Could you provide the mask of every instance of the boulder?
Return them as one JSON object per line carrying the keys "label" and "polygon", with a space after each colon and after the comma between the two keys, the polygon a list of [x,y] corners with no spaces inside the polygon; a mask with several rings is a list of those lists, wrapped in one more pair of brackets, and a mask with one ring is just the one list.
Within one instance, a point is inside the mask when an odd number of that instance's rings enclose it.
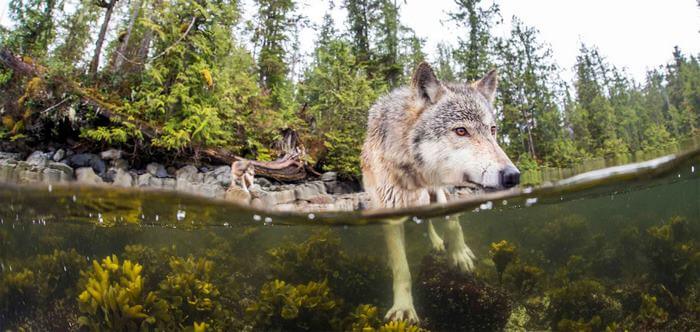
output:
{"label": "boulder", "polygon": [[100,153],[100,157],[105,160],[113,160],[120,159],[122,156],[122,151],[118,149],[110,149]]}
{"label": "boulder", "polygon": [[294,190],[295,196],[297,200],[303,200],[307,201],[314,197],[327,193],[326,188],[323,183],[324,182],[318,181],[314,181],[298,185]]}
{"label": "boulder", "polygon": [[112,160],[111,163],[112,167],[116,169],[120,169],[126,171],[130,170],[129,169],[129,162],[124,159],[115,159],[117,160]]}
{"label": "boulder", "polygon": [[59,149],[53,154],[52,159],[53,161],[58,162],[62,160],[65,156],[66,154],[64,149]]}
{"label": "boulder", "polygon": [[113,185],[123,187],[132,187],[134,183],[134,179],[130,173],[124,170],[115,168],[115,173],[113,183]]}
{"label": "boulder", "polygon": [[168,177],[168,174],[165,168],[162,164],[156,163],[151,163],[147,165],[146,169],[148,173],[155,177],[160,178],[164,178]]}
{"label": "boulder", "polygon": [[321,175],[321,181],[328,182],[337,180],[337,173],[335,172],[326,172]]}
{"label": "boulder", "polygon": [[98,156],[94,154],[86,153],[76,154],[69,157],[67,161],[68,165],[74,168],[91,167],[96,173],[101,175],[105,173],[106,169],[106,165],[104,161]]}
{"label": "boulder", "polygon": [[328,193],[336,195],[348,194],[358,192],[362,189],[357,184],[349,182],[331,181],[323,182],[325,186]]}
{"label": "boulder", "polygon": [[103,184],[104,182],[94,171],[92,167],[80,167],[75,170],[75,173],[77,182],[84,184]]}
{"label": "boulder", "polygon": [[22,156],[18,153],[12,153],[4,152],[0,152],[0,160],[19,160],[21,157]]}
{"label": "boulder", "polygon": [[230,188],[225,192],[224,199],[232,201],[241,204],[249,204],[251,199],[251,194],[241,188],[235,186]]}
{"label": "boulder", "polygon": [[41,167],[43,167],[47,166],[50,158],[47,154],[41,151],[34,151],[26,160],[26,162],[30,165]]}
{"label": "boulder", "polygon": [[[262,204],[262,208],[271,209],[278,205],[283,204],[295,202],[296,200],[295,190],[282,190],[284,191],[270,192],[266,192],[262,191],[258,192],[251,192],[255,198],[259,198]],[[263,194],[257,197],[254,195],[262,193]]]}
{"label": "boulder", "polygon": [[264,188],[271,187],[272,185],[272,184],[268,179],[261,177],[258,177],[254,178],[254,183],[259,185]]}

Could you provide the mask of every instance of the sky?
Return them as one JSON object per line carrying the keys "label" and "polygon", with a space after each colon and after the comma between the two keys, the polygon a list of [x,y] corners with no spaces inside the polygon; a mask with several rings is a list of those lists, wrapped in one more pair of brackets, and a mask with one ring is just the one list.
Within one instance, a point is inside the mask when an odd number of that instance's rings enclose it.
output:
{"label": "sky", "polygon": [[[498,35],[506,35],[510,28],[511,17],[515,15],[526,24],[540,30],[540,40],[551,46],[555,60],[563,70],[562,77],[571,79],[572,69],[581,42],[597,47],[610,63],[625,70],[638,81],[644,80],[646,71],[671,61],[673,46],[677,45],[687,54],[700,54],[700,10],[696,0],[584,0],[498,0],[504,22],[495,30]],[[460,31],[451,26],[442,24],[447,12],[455,8],[454,0],[397,0],[401,5],[401,21],[415,30],[419,37],[425,38],[429,60],[434,58],[436,46],[439,42],[457,43]],[[300,8],[309,18],[312,23],[320,24],[329,6],[326,0],[300,0]],[[302,31],[300,38],[301,50],[312,50],[318,30],[310,28]],[[332,14],[337,24],[342,27],[345,23],[345,14],[340,5],[341,1],[337,0]],[[8,0],[0,0],[0,24],[8,27],[10,23],[7,13]],[[247,9],[252,0],[243,0]]]}
{"label": "sky", "polygon": [[[620,68],[625,68],[628,73],[638,81],[643,80],[648,70],[671,61],[673,46],[678,45],[685,54],[700,54],[700,8],[695,0],[669,0],[663,1],[637,0],[498,0],[504,22],[494,31],[503,37],[510,31],[511,19],[514,15],[528,25],[540,30],[540,41],[547,43],[552,48],[555,61],[562,69],[562,78],[571,79],[573,75],[573,67],[581,42],[598,47],[601,53],[611,63]],[[404,4],[399,0],[401,7],[401,19],[404,24],[414,29],[418,36],[426,39],[426,49],[430,59],[435,59],[436,46],[440,41],[456,44],[460,32],[447,22],[441,22],[447,17],[445,13],[456,8],[453,0],[406,0]],[[316,0],[303,1],[306,14],[315,22],[321,22],[327,7],[326,1]],[[313,49],[313,32],[301,37],[302,49]],[[339,22],[344,19],[342,11],[336,7],[333,17]]]}

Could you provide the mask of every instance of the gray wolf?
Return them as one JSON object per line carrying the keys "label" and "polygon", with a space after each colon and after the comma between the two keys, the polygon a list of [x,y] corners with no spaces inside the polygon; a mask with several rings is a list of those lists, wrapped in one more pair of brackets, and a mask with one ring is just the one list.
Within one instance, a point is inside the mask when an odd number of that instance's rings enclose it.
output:
{"label": "gray wolf", "polygon": [[[451,83],[439,81],[430,65],[424,62],[417,66],[410,86],[398,88],[378,100],[369,111],[367,133],[361,157],[364,188],[369,194],[373,208],[398,208],[447,201],[445,187],[475,185],[496,190],[509,188],[518,184],[520,173],[496,141],[497,121],[493,106],[497,85],[497,74],[494,69],[474,83]],[[403,222],[396,222],[383,226],[388,250],[388,258],[393,277],[393,305],[384,318],[390,320],[419,321],[413,303],[411,292],[411,278],[406,256]],[[451,218],[446,221],[444,234],[447,247],[437,233],[432,223],[428,223],[428,234],[434,248],[442,251],[446,250],[449,263],[465,273],[473,269],[475,255],[464,242],[462,230],[457,219]]]}
{"label": "gray wolf", "polygon": [[231,181],[230,188],[234,187],[237,181],[239,181],[242,188],[245,192],[249,192],[248,188],[252,185],[254,181],[255,171],[254,166],[252,162],[248,160],[240,160],[232,163],[231,170]]}

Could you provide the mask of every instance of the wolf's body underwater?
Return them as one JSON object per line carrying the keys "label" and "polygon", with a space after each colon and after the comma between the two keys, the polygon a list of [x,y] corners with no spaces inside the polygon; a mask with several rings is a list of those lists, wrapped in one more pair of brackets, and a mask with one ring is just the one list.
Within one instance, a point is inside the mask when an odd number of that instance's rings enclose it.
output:
{"label": "wolf's body underwater", "polygon": [[[424,62],[417,67],[410,87],[402,87],[379,99],[369,111],[367,134],[361,157],[364,187],[369,194],[374,208],[397,208],[426,204],[432,202],[445,203],[447,199],[444,187],[474,185],[495,189],[511,188],[519,183],[519,172],[496,142],[496,117],[492,107],[497,85],[497,72],[492,71],[479,81],[469,84],[440,82],[429,65]],[[398,223],[384,226],[385,237],[393,279],[394,304],[386,315],[386,319],[418,321],[411,294],[411,279],[406,256],[403,225]],[[461,227],[457,220],[451,219],[446,222],[447,255],[451,264],[466,272],[472,270],[474,255],[464,242]],[[445,246],[430,222],[429,233],[433,248],[445,251]]]}

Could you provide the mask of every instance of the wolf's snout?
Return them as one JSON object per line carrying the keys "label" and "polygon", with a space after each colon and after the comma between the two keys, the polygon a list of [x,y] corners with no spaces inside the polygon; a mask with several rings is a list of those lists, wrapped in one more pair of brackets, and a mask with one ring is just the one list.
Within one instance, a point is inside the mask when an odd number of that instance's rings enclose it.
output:
{"label": "wolf's snout", "polygon": [[510,188],[515,186],[519,184],[520,180],[520,173],[518,169],[512,166],[507,166],[499,172],[499,177],[501,186],[505,188]]}

